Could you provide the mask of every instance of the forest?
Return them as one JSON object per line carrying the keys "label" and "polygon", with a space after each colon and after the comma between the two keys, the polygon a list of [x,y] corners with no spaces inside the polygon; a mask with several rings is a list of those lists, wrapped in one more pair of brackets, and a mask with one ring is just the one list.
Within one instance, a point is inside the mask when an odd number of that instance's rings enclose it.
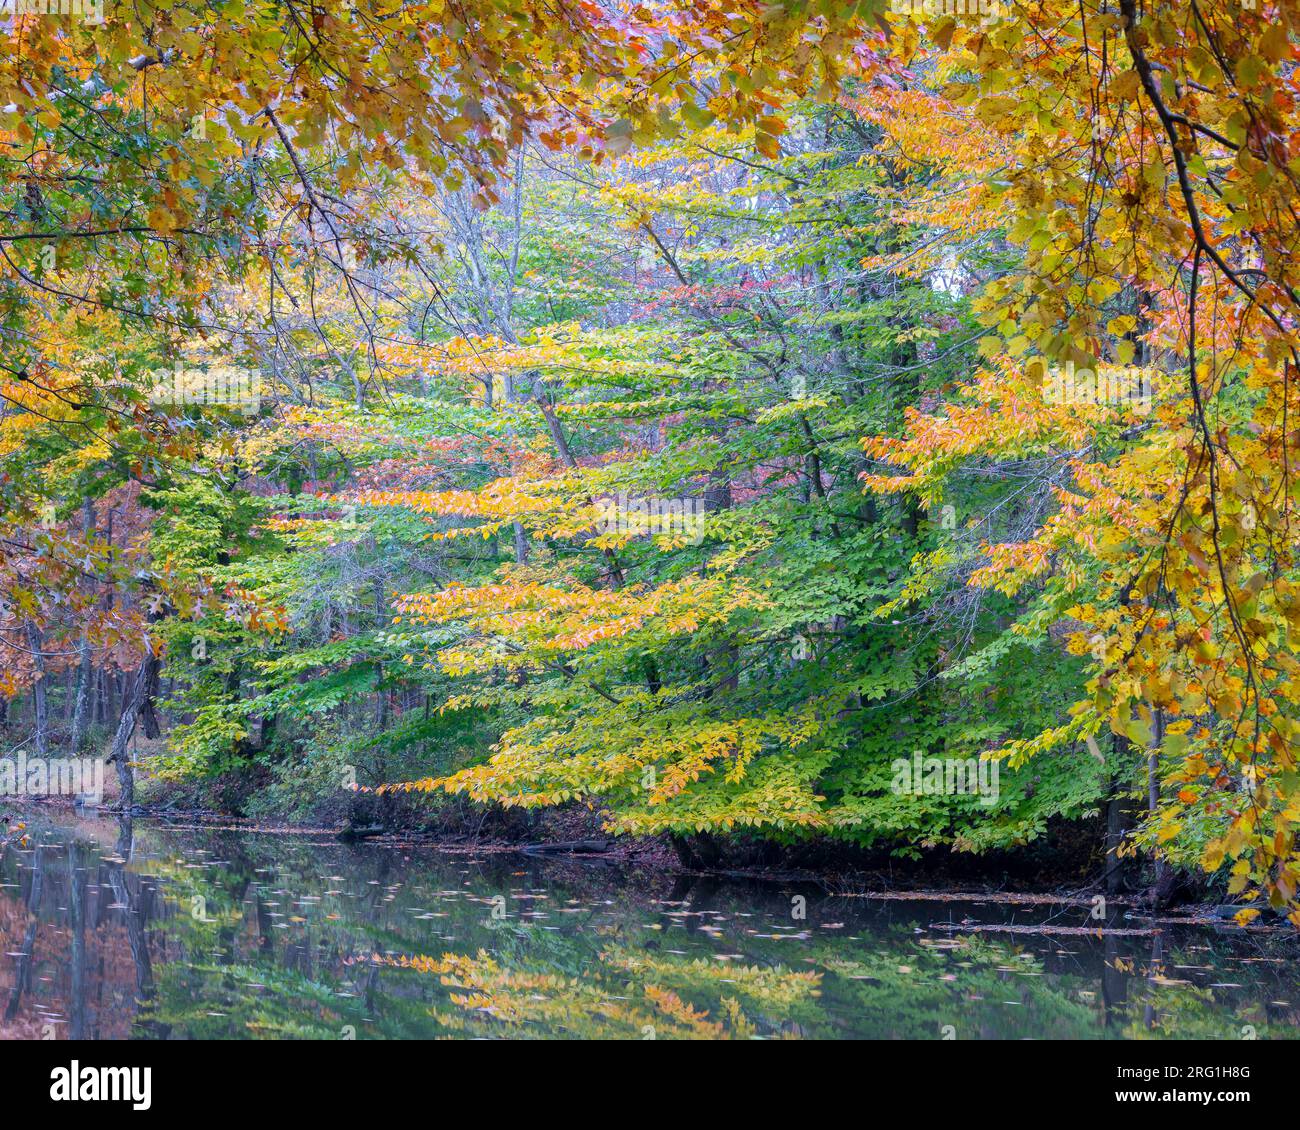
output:
{"label": "forest", "polygon": [[[1296,563],[1300,394],[1300,112],[1296,0],[1007,0],[356,0],[328,5],[300,0],[78,1],[5,9],[0,70],[0,798],[18,814],[58,791],[136,817],[171,811],[368,836],[397,830],[480,841],[654,843],[685,869],[872,861],[990,876],[1057,851],[1097,891],[1226,904],[1238,923],[1300,917],[1300,571]],[[107,765],[101,794],[66,769]]]}

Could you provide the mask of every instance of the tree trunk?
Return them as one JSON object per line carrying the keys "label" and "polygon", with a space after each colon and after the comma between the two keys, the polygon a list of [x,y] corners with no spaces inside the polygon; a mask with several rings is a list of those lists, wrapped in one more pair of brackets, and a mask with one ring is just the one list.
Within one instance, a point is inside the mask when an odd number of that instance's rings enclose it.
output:
{"label": "tree trunk", "polygon": [[[733,493],[730,468],[724,465],[717,467],[710,473],[703,497],[705,513],[710,514],[732,509],[733,503]],[[722,660],[725,665],[722,681],[715,686],[717,690],[735,694],[739,686],[739,649],[734,640],[723,645],[723,655]],[[725,431],[719,431],[718,436],[720,442],[725,436]]]}
{"label": "tree trunk", "polygon": [[28,622],[26,632],[32,658],[34,679],[32,688],[34,720],[34,746],[37,756],[43,758],[47,756],[48,733],[48,716],[42,630],[33,622]]}
{"label": "tree trunk", "polygon": [[75,700],[69,744],[70,753],[75,756],[83,739],[89,714],[90,688],[93,677],[93,671],[88,634],[83,628],[80,636],[79,649],[79,661],[76,685]]}
{"label": "tree trunk", "polygon": [[[383,685],[384,671],[382,662],[377,662],[375,680],[377,699],[375,721],[377,734],[383,734],[388,726],[388,695]],[[384,598],[382,578],[377,577],[374,582],[373,590],[376,631],[379,631],[385,620]]]}
{"label": "tree trunk", "polygon": [[[89,712],[91,682],[94,676],[88,630],[83,627],[79,641],[79,654],[74,705],[69,743],[70,753],[75,756],[84,737]],[[94,502],[89,496],[83,500],[82,523],[82,540],[89,546],[94,530]]]}
{"label": "tree trunk", "polygon": [[[1153,711],[1152,739],[1147,761],[1148,812],[1153,818],[1160,805],[1160,788],[1158,754],[1164,735],[1164,718],[1162,709]],[[1175,874],[1167,862],[1157,856],[1154,860],[1154,871],[1153,903],[1157,907],[1167,906],[1173,899]]]}
{"label": "tree trunk", "polygon": [[161,731],[155,708],[155,702],[159,688],[161,663],[156,663],[153,668],[149,684],[146,688],[140,709],[140,722],[145,736],[152,740],[160,737]]}
{"label": "tree trunk", "polygon": [[115,764],[120,788],[119,805],[124,810],[128,810],[134,805],[134,784],[133,769],[129,762],[127,748],[134,733],[137,721],[148,700],[152,688],[156,686],[160,662],[151,645],[146,641],[146,651],[131,687],[124,697],[120,719],[114,736],[108,761]]}
{"label": "tree trunk", "polygon": [[1131,823],[1132,797],[1126,795],[1125,776],[1132,752],[1130,739],[1120,735],[1112,735],[1110,746],[1109,780],[1106,807],[1105,872],[1105,892],[1109,895],[1118,895],[1127,889],[1130,869],[1129,862],[1121,858],[1120,851]]}

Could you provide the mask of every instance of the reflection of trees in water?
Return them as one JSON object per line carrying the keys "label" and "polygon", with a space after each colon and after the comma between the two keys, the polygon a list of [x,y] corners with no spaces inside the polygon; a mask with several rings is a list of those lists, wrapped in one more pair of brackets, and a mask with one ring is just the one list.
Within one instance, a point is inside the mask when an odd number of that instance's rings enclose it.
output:
{"label": "reflection of trees in water", "polygon": [[[32,835],[29,851],[7,850],[0,859],[0,869],[8,879],[17,879],[18,900],[0,894],[0,949],[21,954],[13,960],[12,983],[4,999],[3,1019],[8,1032],[34,1037],[99,1038],[125,1035],[131,1019],[152,990],[152,962],[145,926],[152,913],[152,880],[126,871],[131,849],[130,827],[119,830],[114,857],[92,857],[90,846],[74,834],[52,844]],[[130,1001],[120,1001],[120,985],[131,984]],[[23,926],[12,926],[19,907]]]}
{"label": "reflection of trees in water", "polygon": [[68,905],[71,922],[70,993],[69,1039],[79,1040],[86,1038],[86,1002],[85,881],[86,871],[82,846],[75,840],[69,842],[67,852],[71,896]]}
{"label": "reflection of trees in water", "polygon": [[1126,1009],[1129,977],[1123,968],[1119,936],[1108,934],[1103,937],[1103,966],[1101,980],[1101,988],[1104,1020],[1108,1029],[1115,1027],[1121,1020]]}
{"label": "reflection of trees in water", "polygon": [[133,847],[133,826],[130,817],[124,816],[119,823],[119,834],[114,857],[101,861],[101,883],[106,880],[115,894],[115,908],[125,913],[128,942],[135,973],[137,1005],[144,1005],[152,998],[154,991],[152,963],[145,931],[145,922],[152,908],[153,884],[142,877],[134,885],[129,881],[126,869],[131,860]]}
{"label": "reflection of trees in water", "polygon": [[1120,1036],[1131,1039],[1194,1039],[1227,1040],[1246,1038],[1295,1039],[1300,1025],[1300,1001],[1279,999],[1296,995],[1295,980],[1283,981],[1278,974],[1294,972],[1294,944],[1251,943],[1249,939],[1240,942],[1240,948],[1252,947],[1255,952],[1245,955],[1240,965],[1222,976],[1233,982],[1244,976],[1258,976],[1260,986],[1253,994],[1236,998],[1230,1005],[1216,997],[1213,987],[1190,981],[1186,972],[1197,966],[1221,967],[1216,949],[1223,949],[1228,940],[1211,934],[1189,936],[1182,945],[1173,945],[1162,930],[1152,938],[1145,969],[1121,959],[1119,965],[1131,974],[1127,982],[1129,998],[1114,1009],[1114,1023]]}
{"label": "reflection of trees in water", "polygon": [[32,971],[35,960],[36,939],[40,923],[39,910],[42,895],[44,871],[41,851],[38,846],[32,853],[32,865],[27,878],[27,891],[25,903],[29,918],[15,965],[14,984],[7,1002],[4,1017],[7,1024],[12,1023],[18,1015],[24,993],[30,989]]}
{"label": "reflection of trees in water", "polygon": [[[915,932],[934,910],[838,899],[808,888],[807,920],[791,921],[789,890],[700,882],[515,857],[475,858],[260,837],[171,833],[125,822],[98,859],[98,898],[91,847],[75,843],[34,854],[22,872],[21,901],[0,890],[0,933],[11,923],[4,947],[30,955],[3,1006],[28,1013],[34,975],[45,1003],[67,997],[68,1034],[100,1035],[104,993],[127,991],[136,1034],[231,1038],[254,1036],[404,1037],[436,1034],[685,1038],[869,1036],[936,1039],[949,1027],[959,1038],[1230,1035],[1244,1022],[1260,1030],[1296,1020],[1156,975],[1189,960],[1224,968],[1233,943],[1196,933],[1195,942],[1212,950],[1189,959],[1172,941],[1149,960],[1149,939],[1030,940],[1031,949],[990,936]],[[1295,972],[1260,964],[1261,980],[1278,984],[1238,994],[1256,1002],[1293,994]],[[66,924],[66,931],[36,931],[40,919]],[[507,907],[505,920],[493,918],[493,899]]]}
{"label": "reflection of trees in water", "polygon": [[[615,946],[605,950],[575,978],[543,968],[506,965],[487,953],[446,955],[442,957],[373,955],[368,962],[372,968],[389,967],[435,977],[447,988],[446,1006],[433,1011],[440,1030],[461,1037],[522,1036],[592,1039],[749,1038],[761,1034],[798,1035],[799,1023],[790,1018],[812,999],[823,977],[819,972],[733,965],[723,967],[704,958],[638,953]],[[713,1007],[701,1007],[699,997],[707,997]]]}

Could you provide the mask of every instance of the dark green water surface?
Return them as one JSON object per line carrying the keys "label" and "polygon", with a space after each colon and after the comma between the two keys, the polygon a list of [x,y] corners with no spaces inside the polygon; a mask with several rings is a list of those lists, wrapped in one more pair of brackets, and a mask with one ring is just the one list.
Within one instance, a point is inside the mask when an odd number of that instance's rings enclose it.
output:
{"label": "dark green water surface", "polygon": [[1289,1038],[1300,1023],[1300,945],[1290,937],[1153,924],[1112,907],[1107,924],[1127,933],[1098,934],[1089,905],[1021,906],[970,900],[891,901],[831,894],[815,886],[711,882],[602,863],[500,854],[455,854],[424,847],[346,846],[325,838],[177,829],[145,822],[29,820],[30,842],[6,847],[0,857],[0,1038],[278,1038],[377,1039],[446,1037],[615,1038]]}

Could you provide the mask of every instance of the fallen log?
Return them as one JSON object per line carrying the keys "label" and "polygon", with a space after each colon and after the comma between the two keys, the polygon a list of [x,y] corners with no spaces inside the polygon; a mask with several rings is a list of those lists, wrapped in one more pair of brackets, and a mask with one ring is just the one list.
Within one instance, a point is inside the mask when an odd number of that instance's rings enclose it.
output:
{"label": "fallen log", "polygon": [[613,840],[603,839],[592,839],[555,842],[541,842],[522,845],[519,850],[531,854],[568,853],[577,854],[600,853],[606,852],[612,844]]}
{"label": "fallen log", "polygon": [[362,827],[349,826],[338,832],[338,838],[346,843],[383,834],[385,830],[381,824]]}
{"label": "fallen log", "polygon": [[1121,936],[1144,937],[1156,935],[1161,931],[1153,928],[1071,927],[1066,926],[963,923],[931,923],[930,929],[949,933],[999,933],[1056,936]]}

